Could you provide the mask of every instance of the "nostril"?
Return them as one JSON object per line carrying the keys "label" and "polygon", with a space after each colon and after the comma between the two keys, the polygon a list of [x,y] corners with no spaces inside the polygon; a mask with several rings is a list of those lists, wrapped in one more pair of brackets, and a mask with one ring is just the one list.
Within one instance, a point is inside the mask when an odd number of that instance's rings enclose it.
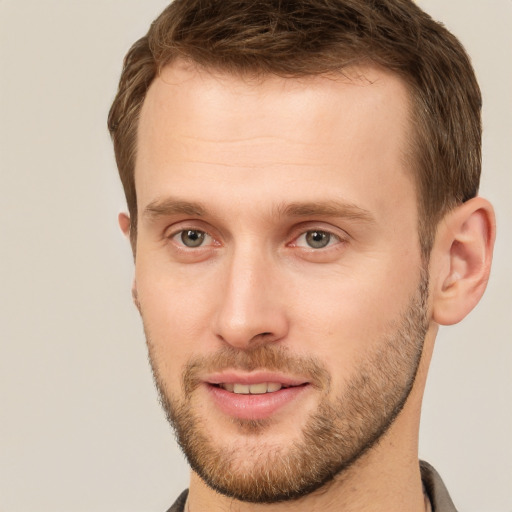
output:
{"label": "nostril", "polygon": [[270,342],[275,337],[273,333],[269,331],[270,332],[263,332],[256,335],[250,340],[253,342],[258,342],[256,341],[265,342]]}

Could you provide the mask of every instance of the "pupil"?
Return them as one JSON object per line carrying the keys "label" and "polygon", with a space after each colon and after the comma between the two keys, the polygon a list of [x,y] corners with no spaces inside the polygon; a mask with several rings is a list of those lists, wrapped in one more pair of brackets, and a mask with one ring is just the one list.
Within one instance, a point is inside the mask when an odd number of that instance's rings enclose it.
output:
{"label": "pupil", "polygon": [[313,248],[321,248],[326,247],[330,240],[330,234],[325,232],[319,231],[312,231],[306,234],[306,239],[308,244]]}
{"label": "pupil", "polygon": [[205,235],[203,232],[195,230],[189,230],[183,232],[181,236],[182,241],[186,246],[191,247],[197,247],[201,245],[204,239]]}

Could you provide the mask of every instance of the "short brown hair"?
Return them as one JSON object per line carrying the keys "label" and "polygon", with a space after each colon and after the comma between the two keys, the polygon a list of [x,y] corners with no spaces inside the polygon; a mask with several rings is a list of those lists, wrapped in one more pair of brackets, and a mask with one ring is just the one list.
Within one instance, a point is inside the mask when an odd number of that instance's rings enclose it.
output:
{"label": "short brown hair", "polygon": [[409,87],[412,104],[411,146],[420,220],[419,230],[423,255],[428,257],[439,220],[452,207],[475,196],[478,190],[481,165],[481,94],[468,56],[459,41],[442,25],[434,21],[411,0],[174,0],[152,24],[146,36],[136,42],[126,56],[117,94],[109,114],[108,125],[114,144],[115,155],[131,218],[131,238],[135,242],[137,223],[137,202],[134,179],[138,119],[148,88],[163,67],[180,58],[193,62],[201,66],[239,75],[254,74],[274,74],[289,78],[338,72],[353,64],[374,63],[397,73]]}

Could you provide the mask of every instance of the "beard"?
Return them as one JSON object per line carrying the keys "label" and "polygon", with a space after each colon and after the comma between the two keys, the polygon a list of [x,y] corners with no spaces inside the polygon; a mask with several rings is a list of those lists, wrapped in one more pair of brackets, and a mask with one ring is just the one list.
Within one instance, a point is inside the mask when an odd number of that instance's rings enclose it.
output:
{"label": "beard", "polygon": [[[178,398],[166,389],[165,381],[159,373],[154,347],[146,330],[150,362],[162,406],[191,467],[211,488],[222,494],[244,502],[269,503],[298,499],[320,488],[350,467],[382,438],[404,406],[414,384],[422,353],[425,336],[428,329],[427,313],[428,283],[427,273],[422,270],[420,284],[405,310],[372,345],[372,349],[358,364],[353,376],[333,398],[329,373],[318,359],[291,356],[288,351],[272,343],[259,345],[253,349],[241,351],[227,345],[212,356],[197,357],[187,363],[182,378],[183,398]],[[201,414],[200,407],[194,406],[194,391],[201,383],[199,375],[228,368],[249,371],[260,369],[303,375],[323,392],[315,411],[311,414],[302,429],[300,437],[286,446],[273,444],[265,440],[264,432],[272,427],[272,420],[232,420],[244,442],[221,445],[210,433],[208,418]]]}

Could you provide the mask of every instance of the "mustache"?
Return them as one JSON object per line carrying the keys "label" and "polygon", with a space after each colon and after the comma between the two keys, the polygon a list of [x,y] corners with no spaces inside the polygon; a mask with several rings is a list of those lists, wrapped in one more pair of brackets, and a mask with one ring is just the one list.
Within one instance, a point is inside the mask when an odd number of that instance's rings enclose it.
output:
{"label": "mustache", "polygon": [[310,356],[291,356],[285,348],[272,345],[260,345],[247,350],[241,350],[226,345],[213,354],[195,357],[188,362],[183,372],[182,378],[185,394],[190,395],[198,386],[202,384],[204,375],[229,370],[235,370],[249,372],[258,370],[273,371],[286,374],[299,375],[307,379],[310,384],[325,389],[329,388],[331,379],[329,373],[317,358]]}

